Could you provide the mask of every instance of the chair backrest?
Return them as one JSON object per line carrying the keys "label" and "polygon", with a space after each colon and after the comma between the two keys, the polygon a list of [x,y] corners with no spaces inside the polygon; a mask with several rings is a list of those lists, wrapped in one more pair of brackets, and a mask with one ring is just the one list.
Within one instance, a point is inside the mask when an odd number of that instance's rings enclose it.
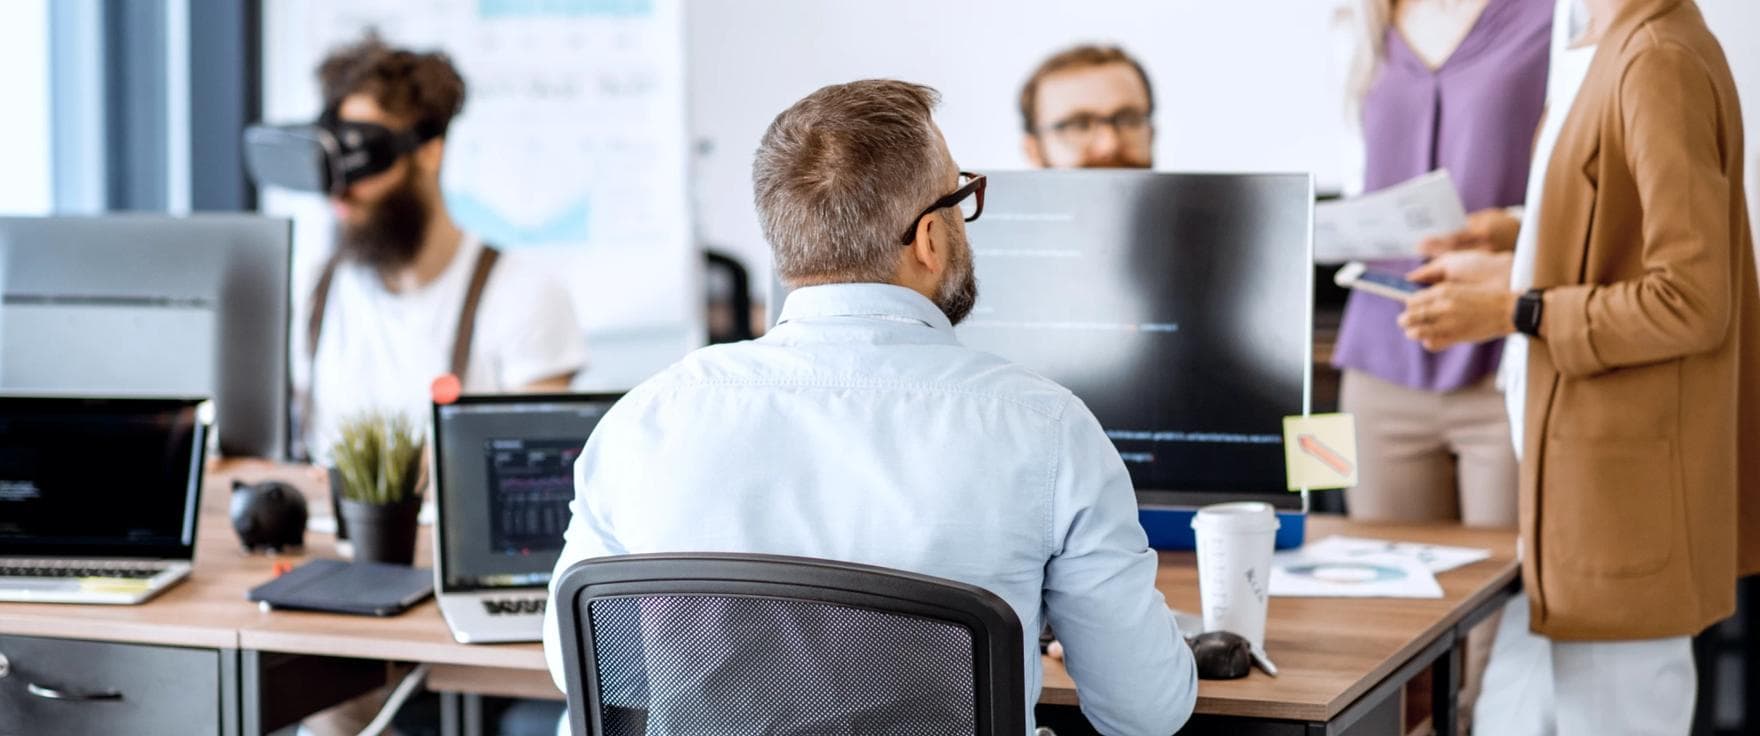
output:
{"label": "chair backrest", "polygon": [[769,555],[700,553],[616,556],[573,564],[558,580],[553,605],[558,616],[571,725],[576,736],[1020,736],[1026,732],[1022,629],[1015,612],[995,594],[971,585],[901,571],[834,561]]}
{"label": "chair backrest", "polygon": [[752,326],[752,303],[749,273],[740,261],[725,252],[708,248],[705,252],[706,263],[705,284],[707,300],[707,321],[710,345],[751,339],[756,336]]}

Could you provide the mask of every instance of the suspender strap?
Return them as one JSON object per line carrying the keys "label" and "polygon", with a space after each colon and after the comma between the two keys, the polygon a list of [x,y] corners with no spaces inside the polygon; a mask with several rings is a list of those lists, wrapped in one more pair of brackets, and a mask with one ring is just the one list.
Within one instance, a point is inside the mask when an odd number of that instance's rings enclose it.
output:
{"label": "suspender strap", "polygon": [[312,293],[306,331],[306,360],[308,368],[306,389],[297,396],[298,403],[291,421],[296,428],[291,437],[291,456],[296,460],[310,460],[313,450],[305,445],[306,432],[309,428],[314,406],[313,390],[315,382],[317,347],[323,324],[329,292],[342,260],[341,251],[332,253],[324,265]]}
{"label": "suspender strap", "polygon": [[475,319],[481,297],[492,269],[498,260],[499,252],[486,243],[480,250],[470,280],[458,320],[450,366],[451,374],[463,381],[471,353],[474,334]]}
{"label": "suspender strap", "polygon": [[339,251],[332,254],[326,262],[315,285],[311,298],[311,309],[307,325],[306,357],[309,363],[315,363],[317,347],[326,311],[328,295],[336,273],[342,260],[342,255]]}

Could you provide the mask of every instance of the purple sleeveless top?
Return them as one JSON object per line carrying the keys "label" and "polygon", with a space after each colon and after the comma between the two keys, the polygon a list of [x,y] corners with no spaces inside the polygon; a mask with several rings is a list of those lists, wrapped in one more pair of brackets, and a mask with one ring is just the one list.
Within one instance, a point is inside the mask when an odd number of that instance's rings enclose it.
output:
{"label": "purple sleeveless top", "polygon": [[[1366,155],[1365,191],[1374,191],[1439,168],[1448,169],[1468,211],[1523,203],[1533,141],[1544,103],[1553,8],[1552,0],[1490,0],[1472,29],[1444,64],[1433,71],[1408,46],[1399,30],[1391,24],[1386,32],[1383,57],[1362,107]],[[1497,369],[1502,340],[1431,353],[1405,337],[1396,320],[1404,305],[1390,299],[1353,290],[1343,315],[1333,365],[1362,372],[1418,390],[1448,391],[1471,386]],[[1404,273],[1421,262],[1416,258],[1378,262],[1377,267]]]}

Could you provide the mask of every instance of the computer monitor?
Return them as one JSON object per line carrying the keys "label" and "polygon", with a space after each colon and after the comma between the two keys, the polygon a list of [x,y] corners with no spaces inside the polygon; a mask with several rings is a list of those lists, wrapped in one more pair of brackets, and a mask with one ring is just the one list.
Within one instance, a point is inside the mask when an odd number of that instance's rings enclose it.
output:
{"label": "computer monitor", "polygon": [[439,507],[438,576],[442,593],[546,585],[560,554],[574,496],[574,462],[602,416],[621,396],[617,394],[515,394],[460,397],[456,402],[433,405],[433,461]]}
{"label": "computer monitor", "polygon": [[[1071,389],[1092,410],[1121,453],[1143,505],[1189,507],[1230,500],[1259,500],[1287,509],[1304,509],[1304,495],[1286,492],[1281,419],[1307,412],[1311,369],[1311,178],[1305,174],[1178,174],[1107,170],[990,172],[983,215],[967,226],[980,291],[975,309],[955,331],[963,345],[1009,358]],[[772,298],[771,315],[776,315],[782,299]]]}
{"label": "computer monitor", "polygon": [[285,457],[287,436],[289,293],[291,224],[289,220],[241,214],[178,216],[128,214],[85,217],[0,218],[0,390],[95,396],[210,396],[216,401],[219,449],[232,456]]}

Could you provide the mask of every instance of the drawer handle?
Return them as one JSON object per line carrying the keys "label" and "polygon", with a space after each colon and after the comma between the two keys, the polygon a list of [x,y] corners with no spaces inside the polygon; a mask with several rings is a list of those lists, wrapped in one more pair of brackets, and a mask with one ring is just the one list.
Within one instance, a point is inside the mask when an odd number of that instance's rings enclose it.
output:
{"label": "drawer handle", "polygon": [[123,696],[120,692],[112,690],[83,692],[60,689],[43,686],[36,683],[27,683],[27,691],[32,695],[43,699],[78,702],[85,701],[117,701],[122,700]]}

